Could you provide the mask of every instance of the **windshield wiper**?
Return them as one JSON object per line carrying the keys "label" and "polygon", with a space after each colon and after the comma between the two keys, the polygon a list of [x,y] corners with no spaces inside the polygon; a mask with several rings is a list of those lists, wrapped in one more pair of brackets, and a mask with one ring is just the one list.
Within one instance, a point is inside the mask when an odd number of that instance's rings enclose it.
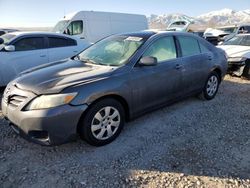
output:
{"label": "windshield wiper", "polygon": [[102,63],[97,62],[91,59],[80,59],[80,61],[92,64],[100,65],[109,66],[109,65]]}
{"label": "windshield wiper", "polygon": [[98,63],[90,59],[83,59],[79,58],[80,61],[93,64],[98,64]]}

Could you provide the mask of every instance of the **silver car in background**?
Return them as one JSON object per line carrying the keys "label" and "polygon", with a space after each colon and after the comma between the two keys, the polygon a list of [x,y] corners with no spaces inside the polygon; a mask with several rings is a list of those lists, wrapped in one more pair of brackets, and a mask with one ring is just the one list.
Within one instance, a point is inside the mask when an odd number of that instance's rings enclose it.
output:
{"label": "silver car in background", "polygon": [[0,36],[0,87],[5,86],[21,72],[25,70],[51,62],[71,57],[79,53],[84,49],[90,45],[85,43],[79,39],[68,36],[65,35],[47,32],[13,32]]}

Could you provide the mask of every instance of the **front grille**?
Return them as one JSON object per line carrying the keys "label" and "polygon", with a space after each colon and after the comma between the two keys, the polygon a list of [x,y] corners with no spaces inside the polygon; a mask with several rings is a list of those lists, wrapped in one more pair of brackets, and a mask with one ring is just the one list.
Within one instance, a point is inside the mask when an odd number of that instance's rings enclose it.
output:
{"label": "front grille", "polygon": [[14,95],[10,95],[12,96],[6,97],[8,98],[4,100],[8,103],[6,104],[9,104],[11,106],[16,108],[17,107],[23,103],[27,98],[26,96]]}

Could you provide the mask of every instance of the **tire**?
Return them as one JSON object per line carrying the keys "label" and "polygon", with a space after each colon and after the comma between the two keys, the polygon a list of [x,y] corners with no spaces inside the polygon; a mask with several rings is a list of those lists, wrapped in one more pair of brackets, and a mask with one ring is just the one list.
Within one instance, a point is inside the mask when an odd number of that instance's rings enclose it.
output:
{"label": "tire", "polygon": [[217,93],[219,87],[220,81],[220,79],[217,73],[213,71],[214,72],[211,72],[207,79],[204,87],[201,93],[200,92],[199,98],[203,99],[204,100],[210,100],[214,98]]}
{"label": "tire", "polygon": [[247,63],[246,64],[242,74],[242,78],[245,79],[249,80],[250,78],[250,60],[249,60],[245,62]]}
{"label": "tire", "polygon": [[91,145],[96,146],[102,146],[108,144],[114,140],[118,137],[124,125],[125,119],[125,114],[124,109],[120,102],[116,100],[111,98],[107,98],[99,101],[91,106],[90,107],[80,122],[79,126],[79,133],[81,138]]}

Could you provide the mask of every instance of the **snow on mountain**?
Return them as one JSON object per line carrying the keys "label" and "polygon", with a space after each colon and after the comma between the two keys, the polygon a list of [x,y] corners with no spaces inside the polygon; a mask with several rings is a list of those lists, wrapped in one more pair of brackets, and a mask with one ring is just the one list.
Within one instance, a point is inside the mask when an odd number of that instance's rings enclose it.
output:
{"label": "snow on mountain", "polygon": [[214,11],[195,17],[190,17],[186,15],[182,14],[175,13],[175,14],[152,15],[147,19],[149,19],[150,27],[153,28],[158,28],[162,29],[167,27],[170,22],[177,20],[183,20],[181,19],[194,21],[197,25],[213,27],[216,26],[230,25],[242,23],[249,23],[250,25],[250,9],[239,11],[235,11],[231,9],[224,9],[220,10]]}
{"label": "snow on mountain", "polygon": [[236,11],[229,9],[222,9],[222,10],[210,12],[209,13],[198,16],[197,18],[202,20],[206,22],[209,22],[215,24],[222,25],[235,24],[247,22],[250,22],[250,12],[249,10],[243,11]]}

